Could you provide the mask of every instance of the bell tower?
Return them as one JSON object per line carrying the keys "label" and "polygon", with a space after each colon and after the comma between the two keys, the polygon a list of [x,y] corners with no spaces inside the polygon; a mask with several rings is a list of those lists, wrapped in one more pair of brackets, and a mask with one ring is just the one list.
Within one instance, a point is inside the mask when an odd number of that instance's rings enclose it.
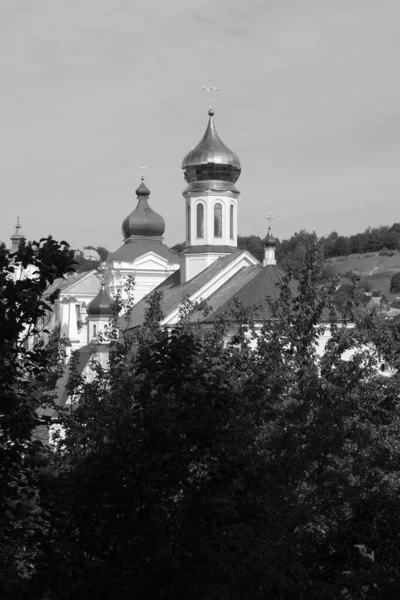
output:
{"label": "bell tower", "polygon": [[185,157],[182,164],[183,173],[187,186],[184,191],[186,232],[185,247],[181,256],[181,279],[183,283],[191,279],[211,264],[218,258],[234,252],[237,248],[237,201],[240,193],[235,184],[240,175],[241,165],[237,155],[224,144],[218,134],[214,122],[214,111],[211,107],[208,112],[209,117],[208,126],[202,139]]}

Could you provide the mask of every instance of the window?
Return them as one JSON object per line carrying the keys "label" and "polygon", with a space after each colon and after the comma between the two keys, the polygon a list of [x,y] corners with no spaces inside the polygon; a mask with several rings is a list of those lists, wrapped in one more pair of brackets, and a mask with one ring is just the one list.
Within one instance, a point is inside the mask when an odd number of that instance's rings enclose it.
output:
{"label": "window", "polygon": [[232,204],[230,207],[230,238],[233,239],[234,239],[234,222],[233,224],[234,216],[234,207]]}
{"label": "window", "polygon": [[96,335],[96,325],[93,325],[93,337],[97,336]]}
{"label": "window", "polygon": [[190,239],[191,235],[191,215],[190,204],[188,204],[187,207],[187,239]]}
{"label": "window", "polygon": [[214,207],[214,237],[221,238],[222,236],[222,206],[220,203],[216,203]]}
{"label": "window", "polygon": [[204,238],[204,207],[202,204],[198,204],[197,207],[197,238]]}

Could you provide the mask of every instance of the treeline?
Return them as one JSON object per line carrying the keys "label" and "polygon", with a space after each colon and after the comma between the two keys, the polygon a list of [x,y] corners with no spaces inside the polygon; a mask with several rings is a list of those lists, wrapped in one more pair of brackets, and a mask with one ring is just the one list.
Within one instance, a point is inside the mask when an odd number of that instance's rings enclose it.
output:
{"label": "treeline", "polygon": [[346,256],[350,254],[376,252],[385,249],[392,251],[397,251],[400,247],[400,223],[395,223],[391,226],[368,227],[364,232],[348,236],[339,236],[337,232],[332,232],[327,236],[320,239],[324,247],[325,258],[340,256]]}
{"label": "treeline", "polygon": [[[315,232],[309,233],[305,229],[295,233],[289,239],[277,240],[276,255],[278,265],[285,270],[291,268],[296,278],[304,264],[306,255],[313,245],[317,243],[319,250],[319,260],[321,264],[328,258],[358,253],[379,252],[386,253],[397,252],[400,248],[400,223],[395,223],[391,226],[368,227],[364,232],[348,236],[340,236],[335,230],[326,236],[318,237]],[[263,261],[264,247],[263,241],[259,236],[252,235],[250,236],[238,236],[238,248],[249,250],[258,260]]]}

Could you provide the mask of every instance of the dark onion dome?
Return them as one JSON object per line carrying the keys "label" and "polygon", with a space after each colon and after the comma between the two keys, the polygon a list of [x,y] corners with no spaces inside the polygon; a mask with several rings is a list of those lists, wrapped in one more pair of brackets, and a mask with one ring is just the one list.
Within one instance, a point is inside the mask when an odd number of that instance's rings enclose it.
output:
{"label": "dark onion dome", "polygon": [[163,218],[151,208],[147,200],[150,195],[150,191],[144,183],[144,177],[136,191],[138,203],[135,209],[122,223],[122,230],[125,240],[131,236],[150,237],[158,237],[162,236],[165,230],[165,222]]}
{"label": "dark onion dome", "polygon": [[264,239],[264,246],[267,247],[276,247],[277,243],[277,239],[272,236],[270,227],[269,226],[268,231],[266,236]]}
{"label": "dark onion dome", "polygon": [[88,304],[87,309],[87,314],[93,316],[112,316],[113,312],[112,309],[113,299],[105,288],[104,281],[102,281],[100,290],[96,297]]}
{"label": "dark onion dome", "polygon": [[235,190],[234,184],[240,176],[241,170],[240,162],[236,154],[223,143],[218,134],[213,119],[214,111],[210,108],[208,126],[202,139],[184,158],[182,164],[182,168],[185,180],[189,185],[189,189],[204,189],[204,186],[198,185],[202,182],[209,181],[214,182],[226,182],[225,186],[217,183],[211,189],[228,189]]}

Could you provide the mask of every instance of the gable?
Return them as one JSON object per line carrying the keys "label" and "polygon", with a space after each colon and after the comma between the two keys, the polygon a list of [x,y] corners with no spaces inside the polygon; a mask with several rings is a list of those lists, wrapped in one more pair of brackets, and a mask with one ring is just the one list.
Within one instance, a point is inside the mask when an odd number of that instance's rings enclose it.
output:
{"label": "gable", "polygon": [[[246,251],[237,251],[227,256],[220,257],[207,268],[192,279],[182,285],[180,281],[180,270],[176,271],[157,287],[153,291],[163,292],[162,309],[164,316],[163,324],[168,324],[176,322],[179,316],[179,307],[184,299],[188,298],[192,301],[207,298],[241,269],[260,264],[253,256]],[[137,303],[132,309],[128,326],[122,319],[120,325],[122,329],[134,329],[142,324],[147,304],[147,295]]]}
{"label": "gable", "polygon": [[121,263],[121,268],[128,267],[131,269],[146,270],[155,270],[157,271],[170,269],[177,266],[176,264],[173,264],[165,258],[152,251],[143,255],[138,258],[132,263]]}
{"label": "gable", "polygon": [[47,296],[58,289],[60,290],[60,295],[77,295],[81,294],[86,295],[97,294],[99,290],[99,276],[96,270],[82,273],[75,273],[69,274],[64,278],[56,279],[51,286],[47,289],[46,294]]}

